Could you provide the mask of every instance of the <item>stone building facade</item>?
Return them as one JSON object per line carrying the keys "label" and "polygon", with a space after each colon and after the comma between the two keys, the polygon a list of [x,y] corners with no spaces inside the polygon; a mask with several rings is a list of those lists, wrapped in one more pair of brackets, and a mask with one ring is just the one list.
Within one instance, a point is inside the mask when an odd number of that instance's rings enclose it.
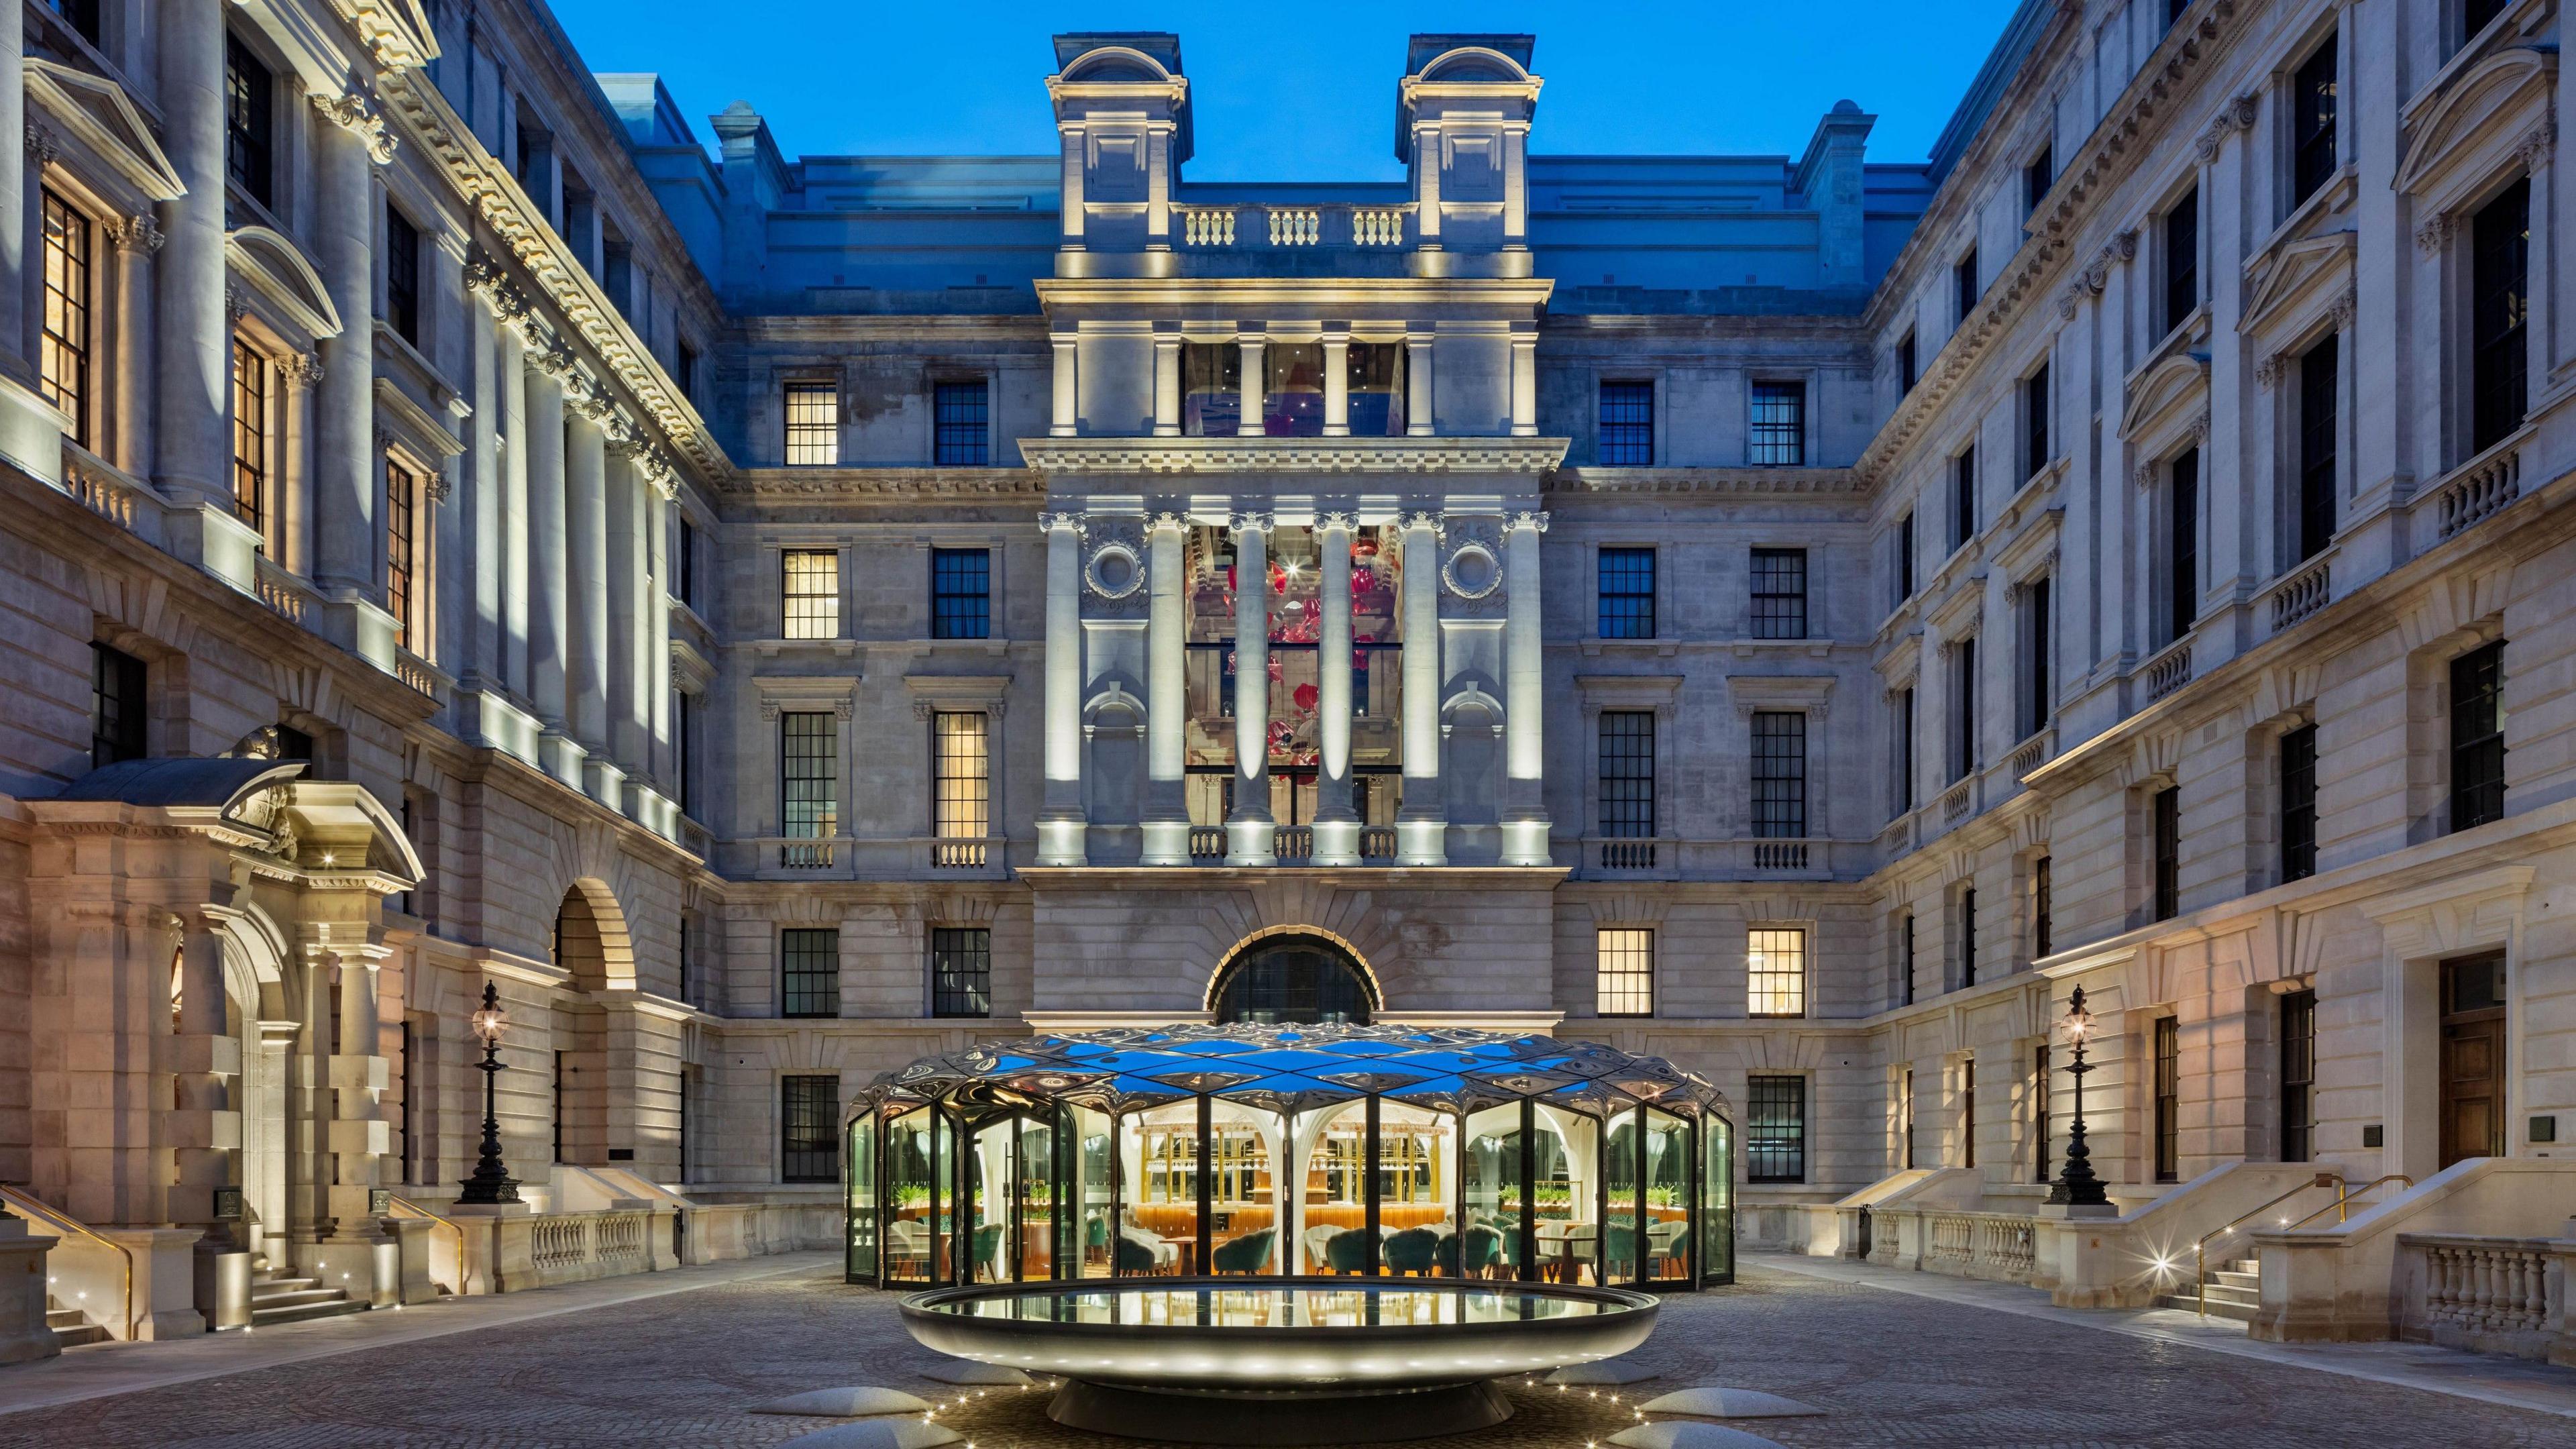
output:
{"label": "stone building facade", "polygon": [[[2350,1285],[2414,1282],[2393,1230],[2544,1237],[2566,1031],[2557,901],[2569,871],[2562,474],[2571,328],[2555,317],[2555,3],[2025,3],[1927,161],[1869,160],[1870,115],[1840,103],[1793,157],[1533,155],[1540,82],[1529,36],[1414,36],[1400,74],[1395,183],[1190,183],[1192,94],[1175,35],[1057,36],[1051,156],[789,158],[745,102],[692,127],[652,76],[591,75],[544,8],[503,0],[97,0],[3,19],[0,176],[0,470],[10,692],[0,758],[0,1173],[129,1287],[110,1336],[162,1337],[240,1318],[239,1280],[476,1291],[834,1239],[837,1105],[877,1072],[995,1034],[1185,1020],[1349,990],[1377,1017],[1582,1034],[1704,1072],[1737,1104],[1747,1241],[2040,1281],[2071,1302],[2134,1301],[2172,1286],[2145,1266],[2322,1170],[2372,1192],[2376,1226],[2264,1246],[2259,1332],[2368,1337]],[[2075,1234],[2043,1199],[2078,1104],[2061,1020],[2080,985],[2096,1018],[2080,1108],[2120,1217]],[[468,1022],[488,982],[507,1010],[495,1106],[526,1214],[451,1213],[479,1139],[482,1049]]]}

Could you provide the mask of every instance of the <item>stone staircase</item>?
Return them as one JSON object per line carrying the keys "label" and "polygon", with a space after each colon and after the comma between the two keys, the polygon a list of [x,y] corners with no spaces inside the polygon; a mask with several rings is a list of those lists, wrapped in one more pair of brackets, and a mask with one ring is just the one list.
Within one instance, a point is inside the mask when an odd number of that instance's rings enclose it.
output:
{"label": "stone staircase", "polygon": [[103,1326],[89,1320],[81,1309],[64,1306],[60,1299],[48,1294],[46,1320],[64,1349],[112,1341],[111,1337]]}
{"label": "stone staircase", "polygon": [[362,1312],[370,1306],[362,1301],[352,1300],[343,1289],[323,1286],[314,1278],[281,1276],[263,1255],[254,1259],[252,1278],[252,1328]]}
{"label": "stone staircase", "polygon": [[2221,1265],[2210,1272],[2205,1306],[2196,1299],[2192,1282],[2178,1282],[2174,1291],[2158,1296],[2153,1306],[2192,1312],[2204,1310],[2210,1318],[2250,1324],[2260,1301],[2259,1260],[2247,1257]]}

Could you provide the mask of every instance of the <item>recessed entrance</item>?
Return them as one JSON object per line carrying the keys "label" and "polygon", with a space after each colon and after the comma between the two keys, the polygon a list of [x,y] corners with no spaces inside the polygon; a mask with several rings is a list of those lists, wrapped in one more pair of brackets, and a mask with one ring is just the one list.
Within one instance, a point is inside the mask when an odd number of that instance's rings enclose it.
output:
{"label": "recessed entrance", "polygon": [[1365,971],[1348,951],[1321,936],[1285,935],[1260,942],[1243,951],[1224,971],[1210,997],[1215,1020],[1219,1023],[1368,1025],[1377,1002]]}
{"label": "recessed entrance", "polygon": [[2445,1168],[2468,1157],[2503,1156],[2505,1111],[2505,959],[2501,952],[2443,963],[2441,988],[2440,1101],[2440,1166]]}

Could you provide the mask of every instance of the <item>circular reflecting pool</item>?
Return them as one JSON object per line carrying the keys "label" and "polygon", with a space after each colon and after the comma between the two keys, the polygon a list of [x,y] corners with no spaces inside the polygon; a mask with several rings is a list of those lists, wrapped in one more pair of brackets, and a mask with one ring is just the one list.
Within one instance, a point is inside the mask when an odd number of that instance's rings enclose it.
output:
{"label": "circular reflecting pool", "polygon": [[[912,1336],[936,1351],[1065,1378],[1049,1413],[1075,1427],[1156,1438],[1243,1444],[1320,1444],[1417,1437],[1491,1425],[1511,1411],[1490,1380],[1623,1354],[1642,1344],[1656,1323],[1658,1300],[1639,1292],[1548,1284],[1289,1278],[1254,1284],[1243,1280],[1169,1280],[1148,1284],[1014,1284],[934,1291],[907,1298],[901,1308]],[[1241,1413],[1247,1399],[1260,1401],[1260,1413]]]}

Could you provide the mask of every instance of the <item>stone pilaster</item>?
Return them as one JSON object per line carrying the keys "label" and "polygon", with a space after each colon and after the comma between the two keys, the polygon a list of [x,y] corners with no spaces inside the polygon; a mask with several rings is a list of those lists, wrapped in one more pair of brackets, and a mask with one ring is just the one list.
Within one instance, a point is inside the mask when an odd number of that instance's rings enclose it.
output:
{"label": "stone pilaster", "polygon": [[1142,824],[1142,862],[1149,865],[1186,865],[1189,859],[1185,758],[1186,748],[1187,519],[1178,513],[1157,513],[1148,523],[1148,676],[1147,725],[1148,785]]}
{"label": "stone pilaster", "polygon": [[[1267,540],[1274,523],[1270,514],[1238,512],[1229,524],[1235,544],[1236,612],[1234,650],[1235,747],[1234,798],[1227,822],[1229,866],[1267,866],[1276,862],[1274,819],[1270,806],[1267,765],[1269,718],[1268,642],[1270,589],[1268,578]],[[1247,344],[1247,368],[1258,358],[1258,344]]]}
{"label": "stone pilaster", "polygon": [[[1314,821],[1313,863],[1320,865],[1358,864],[1360,819],[1352,806],[1351,744],[1353,672],[1353,611],[1350,582],[1352,541],[1357,521],[1348,513],[1325,513],[1315,520],[1320,563],[1318,591],[1321,613],[1318,654],[1318,705],[1319,779]],[[1327,377],[1333,374],[1328,353]]]}
{"label": "stone pilaster", "polygon": [[137,478],[151,478],[155,471],[152,398],[157,334],[154,317],[155,261],[166,239],[155,215],[146,212],[115,219],[107,229],[114,249],[114,277],[116,354],[108,381],[113,411],[113,446],[108,455],[122,470]]}
{"label": "stone pilaster", "polygon": [[1399,863],[1410,865],[1445,865],[1446,806],[1441,794],[1440,731],[1439,517],[1425,512],[1407,515],[1402,523],[1401,642],[1402,769],[1405,799],[1397,822]]}
{"label": "stone pilaster", "polygon": [[1549,822],[1543,799],[1543,738],[1544,686],[1541,611],[1540,541],[1548,525],[1547,513],[1531,511],[1512,515],[1505,526],[1506,784],[1503,804],[1501,864],[1510,865],[1544,865],[1550,863]]}
{"label": "stone pilaster", "polygon": [[1045,639],[1044,801],[1038,818],[1039,862],[1045,865],[1078,865],[1086,862],[1085,817],[1081,801],[1081,653],[1080,590],[1082,522],[1076,513],[1050,513],[1039,520],[1048,546]]}

